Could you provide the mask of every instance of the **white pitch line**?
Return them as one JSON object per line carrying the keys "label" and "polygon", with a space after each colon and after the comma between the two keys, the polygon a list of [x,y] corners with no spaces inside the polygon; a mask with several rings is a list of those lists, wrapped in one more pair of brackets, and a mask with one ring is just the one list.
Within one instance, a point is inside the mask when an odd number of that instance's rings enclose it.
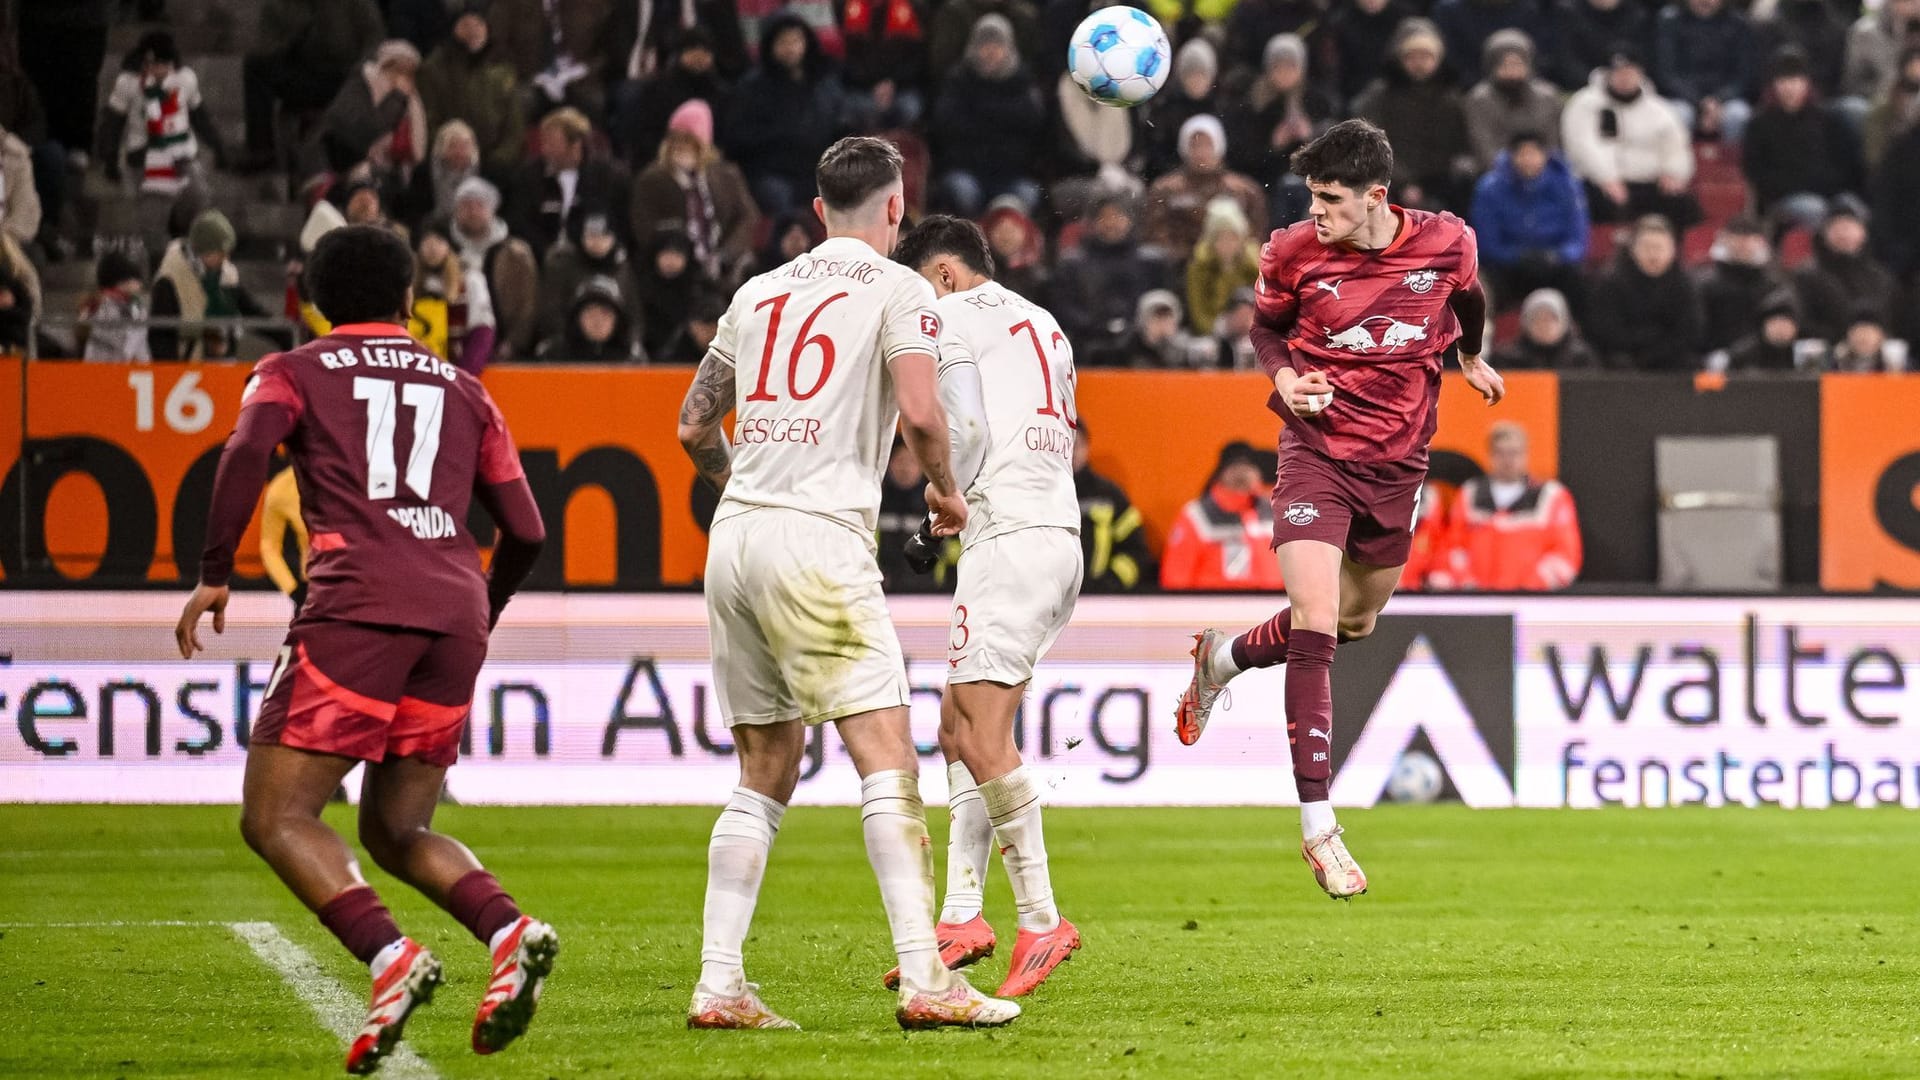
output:
{"label": "white pitch line", "polygon": [[[364,1005],[324,971],[312,955],[284,935],[271,922],[236,922],[226,924],[263,962],[277,973],[312,1010],[323,1026],[344,1042],[350,1042],[358,1033],[364,1018]],[[381,1075],[419,1080],[437,1080],[437,1073],[403,1042],[382,1065]]]}
{"label": "white pitch line", "polygon": [[11,922],[0,922],[0,930],[24,929],[100,929],[133,928],[199,927],[226,927],[233,924],[211,920],[154,920],[142,921],[96,920],[89,921]]}

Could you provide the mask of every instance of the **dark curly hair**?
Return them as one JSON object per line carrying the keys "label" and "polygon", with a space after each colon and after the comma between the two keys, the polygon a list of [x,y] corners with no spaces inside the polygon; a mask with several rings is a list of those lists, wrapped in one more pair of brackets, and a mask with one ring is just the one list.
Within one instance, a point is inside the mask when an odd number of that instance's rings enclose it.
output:
{"label": "dark curly hair", "polygon": [[323,236],[305,265],[307,291],[322,315],[334,325],[390,320],[407,315],[407,295],[415,274],[414,256],[405,241],[387,227],[362,225],[337,228]]}

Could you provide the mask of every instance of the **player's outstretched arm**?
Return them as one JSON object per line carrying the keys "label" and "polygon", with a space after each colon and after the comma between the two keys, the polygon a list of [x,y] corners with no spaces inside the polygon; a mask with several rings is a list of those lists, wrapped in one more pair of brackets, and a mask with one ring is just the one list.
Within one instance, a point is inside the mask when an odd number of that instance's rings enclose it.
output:
{"label": "player's outstretched arm", "polygon": [[679,439],[699,474],[723,494],[730,477],[731,449],[724,432],[723,421],[726,414],[735,404],[735,368],[717,352],[709,351],[703,359],[683,402],[678,428]]}
{"label": "player's outstretched arm", "polygon": [[223,633],[228,590],[236,550],[268,478],[273,450],[294,430],[298,417],[296,410],[280,401],[264,400],[243,407],[217,467],[211,501],[206,545],[203,550],[199,584],[189,599],[176,626],[176,643],[186,660],[204,648],[197,634],[201,616],[212,611],[214,633]]}
{"label": "player's outstretched arm", "polygon": [[954,536],[964,527],[967,515],[965,500],[953,471],[947,416],[941,402],[933,355],[918,351],[901,354],[890,362],[903,437],[928,479],[927,498],[935,536]]}

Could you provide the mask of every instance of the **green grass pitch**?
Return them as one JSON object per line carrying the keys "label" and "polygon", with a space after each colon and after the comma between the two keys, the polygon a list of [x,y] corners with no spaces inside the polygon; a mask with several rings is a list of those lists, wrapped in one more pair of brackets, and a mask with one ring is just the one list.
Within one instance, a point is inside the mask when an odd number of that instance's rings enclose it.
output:
{"label": "green grass pitch", "polygon": [[[482,1060],[467,1050],[468,1027],[486,976],[483,949],[420,898],[374,873],[403,926],[446,960],[450,982],[408,1029],[408,1042],[441,1077],[1248,1077],[1264,1075],[1438,1077],[1880,1077],[1920,1074],[1920,831],[1903,811],[1745,811],[1472,812],[1456,807],[1389,808],[1343,815],[1352,849],[1369,873],[1373,892],[1347,905],[1321,896],[1299,858],[1293,810],[1049,810],[1047,824],[1057,895],[1088,941],[1006,1031],[900,1033],[879,978],[892,960],[854,809],[795,809],[776,844],[747,959],[770,1004],[805,1026],[804,1033],[688,1033],[682,1019],[697,965],[706,838],[715,811],[705,808],[445,809],[439,823],[474,846],[529,910],[559,927],[564,950],[533,1030],[504,1055]],[[240,844],[234,808],[0,807],[0,1076],[339,1076],[342,1048],[280,978],[220,923],[270,920],[361,1000],[366,976]],[[1001,951],[974,971],[989,991],[1004,974],[1013,931],[1012,903],[998,865],[987,898]]]}

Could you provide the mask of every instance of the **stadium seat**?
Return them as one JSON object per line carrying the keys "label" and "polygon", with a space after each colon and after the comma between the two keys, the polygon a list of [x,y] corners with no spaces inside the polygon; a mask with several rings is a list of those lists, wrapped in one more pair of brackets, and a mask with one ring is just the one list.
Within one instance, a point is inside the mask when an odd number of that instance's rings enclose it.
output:
{"label": "stadium seat", "polygon": [[1621,237],[1622,227],[1614,224],[1597,224],[1590,227],[1586,265],[1590,268],[1603,268],[1611,263]]}
{"label": "stadium seat", "polygon": [[1786,269],[1795,269],[1804,264],[1812,257],[1813,237],[1811,232],[1805,229],[1795,228],[1783,235],[1779,244],[1779,262]]}

